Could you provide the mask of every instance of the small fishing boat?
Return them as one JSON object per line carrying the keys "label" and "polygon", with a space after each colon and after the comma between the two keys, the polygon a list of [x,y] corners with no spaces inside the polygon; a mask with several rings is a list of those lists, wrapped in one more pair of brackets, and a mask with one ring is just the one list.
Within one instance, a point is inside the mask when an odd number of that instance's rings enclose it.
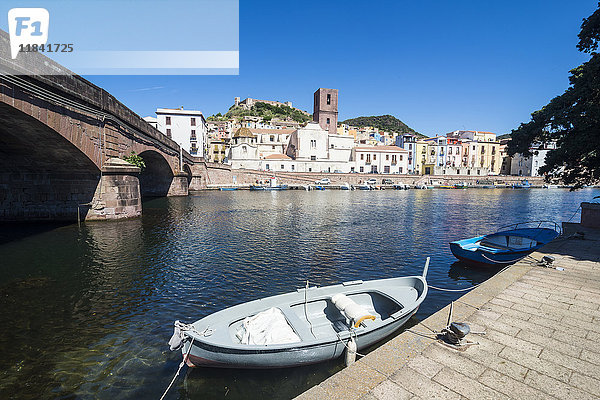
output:
{"label": "small fishing boat", "polygon": [[512,186],[513,189],[527,189],[531,188],[531,183],[526,179],[524,180],[523,180],[519,183],[514,183]]}
{"label": "small fishing boat", "polygon": [[275,191],[288,190],[288,185],[279,185],[276,178],[274,177],[273,177],[269,179],[269,185],[254,185],[250,186],[250,190],[257,191]]}
{"label": "small fishing boat", "polygon": [[374,190],[374,187],[370,185],[364,184],[359,184],[361,185],[356,185],[355,188],[359,190]]}
{"label": "small fishing boat", "polygon": [[234,191],[238,189],[237,187],[222,187],[221,186],[220,191]]}
{"label": "small fishing boat", "polygon": [[291,367],[316,363],[340,357],[352,342],[359,351],[387,337],[406,323],[426,297],[427,291],[426,276],[429,262],[428,258],[422,275],[367,281],[357,280],[324,287],[307,287],[288,293],[256,300],[234,306],[207,316],[191,324],[186,324],[176,321],[174,334],[170,342],[171,350],[181,349],[188,366],[205,366],[229,368],[270,368]]}
{"label": "small fishing boat", "polygon": [[465,263],[483,266],[505,266],[515,263],[543,246],[560,235],[560,228],[556,223],[548,221],[531,221],[502,227],[497,233],[451,242],[450,248],[454,256]]}
{"label": "small fishing boat", "polygon": [[346,182],[345,182],[341,184],[340,187],[341,190],[351,190],[351,186]]}

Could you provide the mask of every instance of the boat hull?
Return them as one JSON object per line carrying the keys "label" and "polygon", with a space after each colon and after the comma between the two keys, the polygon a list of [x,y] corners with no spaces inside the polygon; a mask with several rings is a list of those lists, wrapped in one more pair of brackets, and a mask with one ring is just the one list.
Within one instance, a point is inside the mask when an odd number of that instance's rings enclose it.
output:
{"label": "boat hull", "polygon": [[458,259],[466,263],[481,266],[506,266],[515,263],[543,246],[558,236],[559,232],[551,229],[543,228],[523,228],[505,231],[501,231],[493,234],[456,241],[450,243],[450,248],[453,255]]}
{"label": "boat hull", "polygon": [[[241,349],[226,349],[208,344],[202,341],[195,340],[187,360],[187,365],[191,367],[205,367],[251,369],[266,369],[295,367],[319,363],[338,358],[344,354],[345,346],[349,338],[346,334],[342,339],[344,343],[339,340],[309,345],[298,344],[284,349],[258,349],[245,350]],[[417,311],[418,307],[409,313],[387,325],[383,326],[376,330],[356,335],[357,351],[366,348],[386,338],[402,327]],[[181,352],[186,355],[191,342],[186,342]]]}
{"label": "boat hull", "polygon": [[[246,369],[292,367],[317,363],[334,359],[342,355],[351,337],[355,339],[359,351],[387,337],[400,328],[416,311],[427,295],[427,284],[424,277],[411,276],[367,281],[353,281],[331,286],[303,288],[296,291],[239,304],[209,315],[193,323],[185,331],[186,340],[182,352],[185,357],[189,350],[188,365]],[[291,343],[255,344],[241,344],[241,334],[244,319],[277,307],[299,338]],[[374,318],[357,326],[334,304],[333,296],[343,294],[360,306]]]}
{"label": "boat hull", "polygon": [[453,242],[450,246],[452,254],[459,260],[467,264],[484,267],[500,267],[512,264],[520,260],[529,254],[535,250],[523,252],[513,252],[509,254],[496,254],[486,253],[480,250],[476,251],[465,250],[459,245]]}

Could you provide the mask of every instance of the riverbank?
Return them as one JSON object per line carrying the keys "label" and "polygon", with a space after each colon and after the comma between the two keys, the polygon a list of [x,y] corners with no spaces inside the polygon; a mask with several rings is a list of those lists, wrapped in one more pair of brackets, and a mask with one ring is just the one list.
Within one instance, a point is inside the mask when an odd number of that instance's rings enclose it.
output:
{"label": "riverbank", "polygon": [[565,270],[540,267],[527,262],[520,262],[489,279],[454,303],[453,321],[469,323],[473,331],[486,331],[485,335],[468,335],[469,340],[480,342],[464,351],[456,351],[428,337],[432,330],[438,331],[445,327],[450,305],[444,308],[370,353],[360,360],[297,397],[299,399],[453,399],[511,398],[518,399],[592,399],[600,397],[600,353],[596,345],[600,336],[600,245],[600,230],[585,229],[578,224],[565,224],[565,237],[581,230],[585,232],[584,239],[557,240],[531,256],[539,260],[544,255],[555,256],[554,266]]}

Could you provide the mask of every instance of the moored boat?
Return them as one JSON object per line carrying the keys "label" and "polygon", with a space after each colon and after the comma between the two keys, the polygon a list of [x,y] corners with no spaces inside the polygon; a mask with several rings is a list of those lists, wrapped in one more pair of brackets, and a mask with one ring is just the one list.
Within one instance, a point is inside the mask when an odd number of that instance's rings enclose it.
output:
{"label": "moored boat", "polygon": [[548,221],[533,221],[504,226],[496,233],[450,242],[450,248],[454,256],[465,263],[482,266],[505,266],[515,263],[543,246],[560,235],[561,231],[556,223]]}
{"label": "moored boat", "polygon": [[519,183],[514,183],[512,186],[513,189],[527,189],[531,188],[531,186],[530,182],[526,179],[524,180],[523,180]]}
{"label": "moored boat", "polygon": [[189,325],[176,321],[174,335],[170,342],[172,350],[180,347],[188,366],[208,366],[230,368],[271,368],[290,367],[316,363],[337,358],[343,354],[350,341],[354,342],[359,350],[378,342],[396,331],[415,313],[427,294],[426,276],[429,262],[428,258],[422,275],[367,281],[358,280],[330,286],[304,288],[288,293],[252,301],[234,306],[207,316]]}

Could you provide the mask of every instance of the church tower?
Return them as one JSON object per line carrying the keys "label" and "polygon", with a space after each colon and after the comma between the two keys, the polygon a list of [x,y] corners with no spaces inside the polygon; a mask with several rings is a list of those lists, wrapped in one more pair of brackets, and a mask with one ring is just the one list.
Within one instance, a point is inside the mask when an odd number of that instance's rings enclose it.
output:
{"label": "church tower", "polygon": [[314,105],[313,120],[319,123],[320,127],[332,134],[337,134],[338,108],[338,89],[333,89],[319,88],[314,94]]}

